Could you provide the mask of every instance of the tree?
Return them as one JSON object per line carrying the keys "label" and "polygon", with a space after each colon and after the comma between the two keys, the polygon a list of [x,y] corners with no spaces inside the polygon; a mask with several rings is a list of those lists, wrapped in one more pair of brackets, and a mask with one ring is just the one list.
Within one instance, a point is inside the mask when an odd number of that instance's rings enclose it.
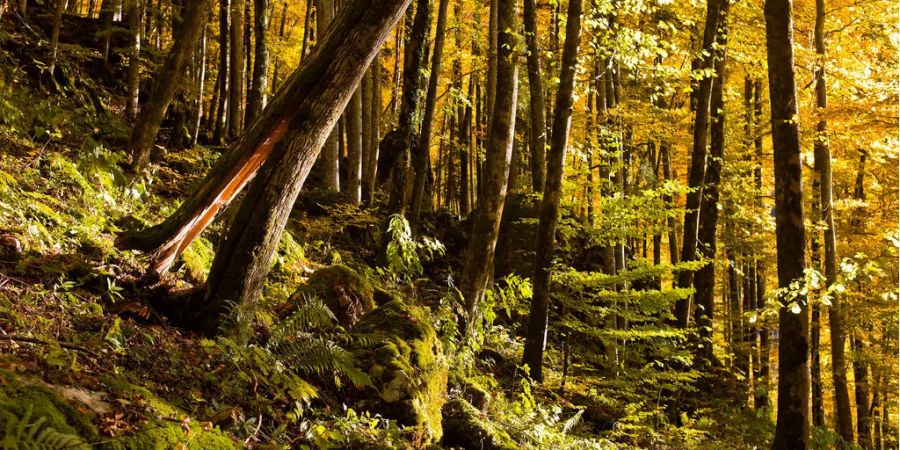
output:
{"label": "tree", "polygon": [[[699,209],[701,204],[702,190],[706,174],[708,133],[713,75],[706,74],[699,80],[697,90],[691,94],[696,96],[696,107],[693,128],[693,140],[688,185],[692,190],[688,192],[686,198],[681,256],[681,261],[692,261],[696,259],[699,219]],[[714,72],[715,49],[716,43],[720,39],[719,28],[724,3],[729,0],[707,0],[706,20],[703,37],[701,70]],[[682,328],[687,327],[690,315],[690,298],[677,301],[675,307],[676,324]],[[683,288],[690,287],[692,280],[692,272],[682,271],[678,275],[677,286]]]}
{"label": "tree", "polygon": [[139,0],[125,0],[126,4],[126,12],[129,31],[129,43],[127,77],[126,117],[136,119],[138,115],[139,101],[140,77],[140,57],[141,35],[141,22],[143,14],[143,9]]}
{"label": "tree", "polygon": [[709,106],[712,117],[710,128],[710,153],[707,164],[698,219],[698,240],[701,246],[700,254],[710,262],[696,272],[693,282],[697,306],[695,310],[695,320],[699,330],[701,350],[700,354],[709,362],[713,362],[713,332],[716,246],[716,233],[719,216],[719,187],[725,143],[725,107],[723,95],[725,72],[725,51],[727,31],[727,18],[729,3],[725,0],[719,12],[717,35],[721,36],[718,40],[714,56],[714,75]]}
{"label": "tree", "polygon": [[[279,95],[251,127],[250,135],[262,131],[275,132],[275,143],[289,123],[292,131],[290,139],[275,147],[260,169],[239,208],[222,245],[217,251],[204,291],[190,305],[190,315],[196,326],[208,334],[217,332],[225,314],[233,307],[255,301],[269,270],[282,233],[295,200],[324,142],[340,116],[369,64],[408,4],[408,0],[354,0],[341,10],[314,50],[287,82]],[[276,117],[276,129],[272,130],[266,126]]]}
{"label": "tree", "polygon": [[[815,90],[818,119],[814,144],[815,170],[820,189],[820,219],[824,224],[823,237],[825,276],[827,286],[832,286],[837,282],[836,239],[833,210],[831,155],[827,135],[827,123],[824,117],[824,113],[827,106],[827,96],[824,61],[825,55],[824,26],[825,14],[824,0],[816,0],[816,19],[814,32],[817,61],[815,76]],[[830,294],[832,306],[829,311],[829,321],[831,337],[832,373],[836,413],[836,430],[847,443],[853,443],[853,429],[849,396],[846,374],[847,369],[845,352],[846,340],[843,317],[842,304],[836,291]]]}
{"label": "tree", "polygon": [[414,170],[415,174],[411,204],[412,205],[411,224],[414,234],[418,231],[419,218],[421,213],[427,175],[430,171],[429,160],[432,133],[437,97],[438,83],[440,78],[449,0],[439,0],[439,6],[430,74],[421,129],[414,156]]}
{"label": "tree", "polygon": [[184,9],[182,22],[174,37],[174,43],[168,54],[166,61],[155,83],[151,96],[147,103],[141,110],[134,127],[128,144],[132,157],[131,167],[134,172],[140,172],[149,164],[151,150],[166,112],[173,97],[180,87],[183,79],[186,66],[200,37],[205,21],[209,0],[203,0],[194,2],[188,2]]}
{"label": "tree", "polygon": [[268,79],[269,53],[266,38],[269,26],[268,0],[254,0],[254,21],[255,51],[253,62],[253,71],[251,87],[248,97],[248,103],[246,117],[246,123],[251,123],[259,115],[266,103],[266,94]]}
{"label": "tree", "polygon": [[[321,155],[322,173],[324,177],[324,187],[336,191],[340,191],[339,160],[339,151],[337,130],[334,130],[325,142]],[[335,14],[335,9],[334,0],[316,0],[316,33],[317,45],[327,32],[329,26]]]}
{"label": "tree", "polygon": [[540,59],[541,58],[539,40],[537,34],[537,25],[535,0],[525,0],[523,17],[527,50],[527,65],[530,100],[529,104],[530,118],[529,135],[530,139],[529,143],[532,153],[531,157],[532,187],[533,192],[542,192],[544,187],[546,168],[545,148],[546,144],[546,126],[544,112],[544,89]]}
{"label": "tree", "polygon": [[244,0],[231,0],[229,11],[230,30],[229,49],[229,74],[228,127],[227,134],[230,139],[236,139],[241,133],[243,125],[244,77],[244,59],[243,30],[243,16]]}
{"label": "tree", "polygon": [[[777,266],[779,289],[790,290],[792,284],[804,281],[806,242],[803,218],[802,175],[800,152],[797,98],[794,68],[792,13],[791,0],[766,0],[764,7],[774,162]],[[777,419],[773,449],[806,449],[809,444],[810,423],[809,334],[809,316],[805,292],[792,292],[793,299],[786,301],[784,292],[779,297],[779,354]]]}
{"label": "tree", "polygon": [[503,30],[497,37],[497,86],[491,122],[493,132],[489,134],[487,143],[484,188],[472,217],[472,226],[468,245],[466,249],[464,269],[460,281],[459,288],[465,302],[467,321],[466,330],[470,333],[476,330],[479,306],[492,273],[494,255],[507,189],[514,134],[518,88],[518,71],[515,58],[516,38],[516,4],[510,0],[498,0],[498,26]]}
{"label": "tree", "polygon": [[554,256],[556,233],[562,189],[562,182],[572,114],[574,83],[581,29],[582,0],[569,0],[565,38],[561,63],[560,80],[553,120],[547,170],[547,177],[540,208],[534,274],[534,289],[529,315],[523,359],[523,364],[528,365],[530,377],[537,381],[543,381],[543,353],[545,348],[549,318],[551,269]]}

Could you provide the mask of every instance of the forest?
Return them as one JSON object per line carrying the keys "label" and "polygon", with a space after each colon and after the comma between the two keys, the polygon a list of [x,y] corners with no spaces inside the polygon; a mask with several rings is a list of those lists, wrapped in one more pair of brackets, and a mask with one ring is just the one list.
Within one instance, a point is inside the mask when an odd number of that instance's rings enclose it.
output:
{"label": "forest", "polygon": [[0,449],[848,449],[898,449],[900,374],[900,198],[900,6],[888,0],[0,0]]}

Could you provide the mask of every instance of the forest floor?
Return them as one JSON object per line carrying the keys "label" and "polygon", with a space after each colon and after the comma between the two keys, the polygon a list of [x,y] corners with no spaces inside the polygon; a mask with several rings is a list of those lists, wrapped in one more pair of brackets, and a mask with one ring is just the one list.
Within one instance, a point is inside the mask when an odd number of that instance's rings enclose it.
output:
{"label": "forest floor", "polygon": [[[623,378],[601,376],[585,367],[572,366],[563,386],[562,357],[555,348],[549,352],[547,382],[532,386],[516,370],[522,345],[516,326],[502,311],[477,348],[459,346],[444,333],[453,326],[452,304],[446,299],[447,277],[459,269],[458,250],[462,224],[439,214],[431,216],[430,232],[447,245],[446,254],[425,262],[421,275],[407,278],[373,264],[372,248],[384,219],[377,209],[361,209],[315,191],[304,195],[296,208],[259,307],[249,311],[240,333],[211,340],[175,325],[149,304],[201,287],[211,262],[221,225],[214,226],[184,253],[163,285],[145,286],[141,281],[145,262],[140,254],[115,248],[116,233],[160,220],[176,205],[219,153],[201,146],[188,150],[157,149],[158,162],[146,176],[130,177],[122,170],[127,123],[115,113],[115,86],[106,86],[83,68],[94,55],[78,46],[65,46],[55,86],[23,70],[27,48],[0,58],[0,339],[0,425],[3,444],[33,440],[68,448],[394,448],[437,446],[471,448],[471,444],[447,429],[477,433],[486,448],[761,448],[769,442],[773,427],[770,412],[755,413],[748,406],[739,381],[722,372],[672,385],[694,387],[673,397],[691,398],[689,412],[674,413],[661,406],[666,385],[642,386],[640,369]],[[425,307],[423,328],[437,330],[436,358],[453,362],[435,377],[449,379],[431,399],[444,416],[418,418],[404,428],[377,407],[366,410],[367,381],[377,376],[359,355],[344,359],[363,338],[313,320],[299,334],[314,342],[306,353],[280,354],[264,344],[280,327],[297,289],[307,285],[317,270],[339,264],[355,268],[365,290]],[[444,439],[422,429],[432,427],[443,422]],[[12,48],[20,37],[5,35],[3,47]],[[90,99],[99,97],[112,100],[100,106]],[[445,407],[457,399],[462,412]]]}

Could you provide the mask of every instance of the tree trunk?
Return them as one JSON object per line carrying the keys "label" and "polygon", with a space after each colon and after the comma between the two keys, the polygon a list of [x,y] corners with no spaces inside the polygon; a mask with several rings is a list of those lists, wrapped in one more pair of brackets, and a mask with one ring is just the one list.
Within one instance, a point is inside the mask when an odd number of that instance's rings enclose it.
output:
{"label": "tree trunk", "polygon": [[230,0],[220,0],[219,17],[219,62],[218,75],[219,103],[217,107],[213,136],[213,140],[216,145],[223,145],[227,133],[228,127],[229,107],[228,109],[230,80],[229,35],[229,22]]}
{"label": "tree trunk", "polygon": [[131,134],[129,146],[132,156],[131,169],[138,174],[150,163],[150,153],[169,104],[181,85],[187,63],[198,41],[205,22],[206,14],[210,0],[189,1],[183,12],[183,19],[178,31],[174,37],[174,44],[170,50],[165,63],[155,82],[153,91],[146,105],[141,110]]}
{"label": "tree trunk", "polygon": [[570,0],[567,13],[566,35],[561,63],[560,82],[556,100],[548,159],[547,178],[540,209],[535,262],[534,289],[529,316],[523,359],[523,364],[528,365],[530,377],[539,382],[543,380],[542,362],[546,342],[549,317],[551,269],[555,247],[555,236],[558,219],[566,152],[571,122],[575,73],[580,38],[582,5],[581,0]]}
{"label": "tree trunk", "polygon": [[[320,155],[322,167],[322,172],[324,176],[324,187],[336,191],[340,191],[339,162],[340,157],[339,153],[337,129],[334,129],[331,133],[325,143]],[[316,30],[317,46],[324,37],[335,14],[335,10],[334,0],[316,0]]]}
{"label": "tree trunk", "polygon": [[[693,129],[693,143],[688,185],[692,190],[687,193],[686,199],[681,257],[682,262],[696,260],[699,219],[698,218],[707,163],[707,150],[710,104],[713,80],[713,76],[704,76],[698,83],[698,89],[696,95],[697,104]],[[728,3],[724,0],[707,0],[707,8],[702,50],[704,54],[701,69],[710,71],[714,69],[715,44],[720,38],[719,23],[723,15],[723,4]],[[690,297],[676,301],[675,312],[676,325],[686,329],[689,321],[691,305]],[[685,270],[678,273],[677,286],[681,288],[691,287],[692,281],[692,272]]]}
{"label": "tree trunk", "polygon": [[[427,37],[430,27],[432,0],[417,0],[411,26],[407,28],[403,61],[403,81],[397,126],[384,137],[379,145],[380,158],[378,171],[383,182],[390,178],[390,190],[387,208],[391,214],[405,214],[407,205],[408,177],[410,154],[418,136],[418,113],[421,100],[423,77],[422,67],[425,62],[427,52],[426,45]],[[383,241],[379,248],[379,258],[384,259],[389,237],[385,232]],[[411,8],[406,17],[411,16]]]}
{"label": "tree trunk", "polygon": [[230,50],[229,102],[229,120],[228,135],[229,139],[235,139],[240,136],[242,129],[243,110],[244,56],[243,27],[243,16],[244,0],[231,0],[229,11],[230,25]]}
{"label": "tree trunk", "polygon": [[65,7],[67,0],[56,0],[52,31],[49,45],[51,54],[48,72],[51,79],[55,76],[55,69],[58,58],[58,53],[59,39],[63,15],[65,11]]}
{"label": "tree trunk", "polygon": [[372,145],[374,133],[374,125],[372,119],[373,86],[372,79],[373,69],[370,67],[363,78],[360,89],[361,99],[361,141],[362,145],[360,181],[361,201],[368,201],[370,194],[368,188],[366,175],[372,154]]}
{"label": "tree trunk", "polygon": [[546,124],[544,106],[544,88],[540,60],[540,47],[537,32],[537,25],[536,0],[524,0],[524,25],[527,50],[527,67],[530,98],[529,106],[530,114],[530,146],[532,150],[531,160],[532,184],[532,192],[543,192],[545,182],[546,164],[545,150],[546,142]]}
{"label": "tree trunk", "polygon": [[100,50],[103,56],[103,69],[105,73],[108,69],[108,66],[111,43],[112,27],[115,14],[115,0],[102,0],[100,8],[101,36]]}
{"label": "tree trunk", "polygon": [[497,67],[497,85],[494,114],[491,118],[493,133],[488,137],[486,179],[486,188],[472,216],[472,229],[465,256],[465,263],[459,286],[466,305],[467,320],[466,331],[472,333],[479,329],[478,309],[491,274],[495,250],[507,189],[514,134],[518,88],[518,73],[515,54],[516,4],[513,0],[498,0],[498,22],[503,31],[498,37],[496,51],[498,56]]}
{"label": "tree trunk", "polygon": [[418,233],[418,225],[421,212],[427,174],[429,170],[428,163],[431,145],[431,139],[443,53],[447,15],[449,0],[439,0],[439,5],[431,68],[420,135],[414,156],[414,168],[415,176],[411,203],[412,205],[411,224],[414,235]]}
{"label": "tree trunk", "polygon": [[139,103],[140,69],[141,22],[142,18],[142,8],[140,4],[140,0],[126,0],[126,12],[130,37],[128,57],[127,78],[127,93],[126,116],[130,119],[136,119],[138,115]]}
{"label": "tree trunk", "polygon": [[248,107],[246,117],[246,124],[252,123],[266,105],[266,94],[268,79],[269,53],[266,38],[269,26],[268,7],[269,0],[254,0],[254,19],[255,53],[251,89],[248,97]]}
{"label": "tree trunk", "polygon": [[[803,215],[802,172],[800,153],[797,99],[794,69],[791,1],[787,0],[766,0],[764,11],[766,26],[766,37],[774,162],[777,264],[779,288],[789,289],[791,283],[804,280],[806,244]],[[809,445],[810,424],[809,335],[809,321],[806,296],[798,294],[790,304],[785,305],[783,297],[779,297],[779,362],[777,420],[773,449],[806,449]]]}
{"label": "tree trunk", "polygon": [[859,334],[851,335],[851,343],[853,350],[853,366],[855,395],[857,418],[857,429],[858,443],[860,447],[867,450],[871,448],[872,444],[871,439],[871,430],[869,406],[870,406],[869,377],[869,369],[865,353],[865,342]]}
{"label": "tree trunk", "polygon": [[[821,373],[820,342],[821,322],[820,318],[822,289],[818,289],[813,292],[814,296],[812,300],[810,322],[811,385],[812,425],[816,427],[825,427],[825,419],[823,389]],[[818,233],[814,227],[810,243],[811,257],[811,265],[814,270],[821,271],[821,245]],[[813,181],[812,188],[813,192],[811,206],[812,211],[820,210],[818,197],[820,190],[819,179],[817,175]]]}
{"label": "tree trunk", "polygon": [[248,136],[264,131],[273,132],[270,119],[276,119],[275,134],[264,143],[271,148],[290,123],[293,138],[278,147],[266,161],[246,194],[223,243],[216,254],[203,297],[191,304],[191,316],[199,328],[210,335],[218,330],[223,318],[234,306],[255,301],[267,274],[291,209],[303,183],[329,133],[334,127],[369,64],[408,4],[406,0],[354,0],[341,10],[326,34],[262,115],[251,127]]}
{"label": "tree trunk", "polygon": [[695,320],[699,329],[700,343],[700,355],[710,363],[714,360],[713,348],[714,292],[715,286],[716,232],[719,216],[719,187],[725,142],[725,108],[723,96],[723,86],[725,74],[725,50],[727,42],[727,17],[729,6],[728,1],[724,1],[719,12],[718,29],[719,36],[714,55],[714,67],[715,73],[712,86],[709,107],[712,117],[710,129],[710,156],[707,160],[707,165],[699,216],[698,240],[701,246],[700,255],[710,261],[695,274],[693,283],[697,305],[695,312]]}
{"label": "tree trunk", "polygon": [[[827,124],[824,118],[824,111],[827,106],[827,98],[824,63],[825,54],[824,31],[824,0],[816,0],[815,43],[818,61],[815,74],[816,82],[816,102],[818,118],[816,126],[816,138],[814,142],[815,170],[820,183],[821,206],[820,217],[825,226],[823,242],[826,285],[831,286],[837,282],[837,269],[836,240],[833,213],[831,156],[826,133]],[[830,294],[832,306],[829,312],[830,329],[832,346],[832,372],[835,398],[837,431],[847,443],[853,443],[853,431],[849,395],[846,376],[845,335],[842,303],[836,291]]]}
{"label": "tree trunk", "polygon": [[381,85],[382,70],[380,53],[376,57],[371,68],[372,76],[372,100],[371,104],[363,106],[371,109],[372,133],[371,141],[369,151],[369,159],[368,164],[365,168],[365,183],[366,189],[363,193],[367,193],[366,203],[371,205],[374,200],[376,188],[377,172],[379,157],[379,144],[381,139],[382,113],[383,102]]}
{"label": "tree trunk", "polygon": [[[758,386],[755,406],[757,410],[770,406],[768,394],[769,384],[769,359],[770,354],[769,343],[769,324],[762,313],[766,306],[766,274],[767,266],[761,258],[756,260],[756,300],[755,305],[758,315],[762,320],[758,323],[757,328],[759,334],[760,376],[762,388]],[[762,82],[758,78],[754,83],[754,123],[755,127],[754,140],[756,163],[754,173],[756,192],[762,193],[762,162],[763,158],[762,135],[760,131],[760,122],[762,118],[762,102],[761,98]],[[763,211],[761,199],[758,203],[759,211]]]}
{"label": "tree trunk", "polygon": [[202,119],[204,114],[203,101],[203,96],[206,78],[206,59],[207,37],[207,30],[204,26],[200,41],[200,50],[197,56],[197,62],[194,70],[196,74],[198,83],[196,102],[194,108],[194,116],[192,125],[191,138],[190,143],[191,147],[196,146],[201,128]]}
{"label": "tree trunk", "polygon": [[361,89],[357,88],[350,100],[345,116],[346,123],[347,157],[348,166],[347,173],[347,179],[345,185],[346,192],[353,203],[359,203],[361,199],[362,150],[363,149],[362,138],[362,96]]}

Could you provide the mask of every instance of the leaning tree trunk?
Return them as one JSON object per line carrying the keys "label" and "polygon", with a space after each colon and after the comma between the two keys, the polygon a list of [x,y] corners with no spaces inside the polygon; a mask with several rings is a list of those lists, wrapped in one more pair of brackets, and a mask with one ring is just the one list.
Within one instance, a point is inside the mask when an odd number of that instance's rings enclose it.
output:
{"label": "leaning tree trunk", "polygon": [[[251,125],[229,151],[219,158],[201,183],[178,208],[174,213],[161,223],[140,231],[122,233],[117,244],[122,248],[140,250],[151,253],[150,271],[151,278],[166,272],[176,258],[215,218],[218,213],[224,209],[253,177],[272,152],[277,142],[284,136],[293,117],[297,114],[299,106],[295,99],[305,95],[315,71],[302,74],[299,67],[287,80],[260,117]],[[387,0],[364,0],[368,2],[383,2]]]}
{"label": "leaning tree trunk", "polygon": [[440,0],[439,5],[431,68],[421,129],[414,156],[414,170],[415,174],[411,204],[412,212],[410,220],[414,234],[417,234],[423,199],[425,192],[425,183],[429,169],[428,164],[434,118],[445,37],[445,32],[449,0]]}
{"label": "leaning tree trunk", "polygon": [[[831,156],[827,135],[827,123],[824,117],[824,111],[827,106],[827,97],[824,66],[825,56],[824,28],[825,12],[824,0],[816,0],[815,43],[818,61],[815,74],[816,82],[815,90],[818,119],[816,126],[816,137],[814,141],[815,171],[820,183],[821,220],[825,225],[823,242],[826,286],[832,287],[837,281],[836,240],[833,213],[833,206]],[[835,399],[837,431],[847,443],[853,443],[853,428],[847,378],[847,368],[845,352],[846,339],[843,316],[843,305],[836,291],[830,293],[832,306],[829,312],[829,321],[831,337],[832,371]]]}
{"label": "leaning tree trunk", "polygon": [[514,134],[518,88],[518,74],[514,52],[516,40],[516,5],[514,0],[499,0],[498,20],[503,31],[498,36],[498,46],[497,87],[490,127],[495,131],[489,135],[486,152],[485,188],[473,213],[470,238],[465,255],[465,263],[459,286],[466,305],[467,320],[466,329],[469,334],[477,329],[478,308],[492,272],[493,260],[507,189]]}
{"label": "leaning tree trunk", "polygon": [[185,68],[198,41],[205,22],[206,13],[210,0],[189,1],[182,12],[183,16],[181,25],[175,34],[175,41],[167,57],[164,65],[154,84],[154,89],[148,102],[141,110],[131,134],[129,145],[132,156],[131,169],[138,173],[149,164],[151,151],[166,111],[184,77]]}
{"label": "leaning tree trunk", "polygon": [[[697,84],[695,117],[693,128],[693,143],[688,183],[690,190],[686,197],[681,258],[682,262],[696,260],[699,219],[699,212],[706,169],[708,133],[713,75],[706,75]],[[703,60],[700,69],[712,71],[715,57],[715,42],[720,39],[719,24],[725,0],[707,0],[706,21],[702,46]],[[676,300],[674,313],[677,326],[684,328],[688,326],[691,304],[690,298]],[[692,281],[692,271],[683,270],[678,273],[677,286],[681,288],[691,287]]]}
{"label": "leaning tree trunk", "polygon": [[530,309],[523,359],[523,364],[528,365],[529,375],[535,381],[543,381],[542,361],[546,342],[549,317],[551,272],[563,179],[573,103],[574,82],[581,28],[582,0],[570,0],[567,13],[566,33],[561,63],[560,80],[555,107],[548,160],[547,177],[540,208],[539,222],[536,249],[533,297]]}
{"label": "leaning tree trunk", "polygon": [[720,10],[718,21],[721,35],[714,54],[714,65],[715,73],[712,87],[709,107],[712,115],[712,122],[710,128],[710,157],[708,158],[699,216],[698,239],[702,246],[699,253],[709,262],[695,273],[693,283],[697,305],[695,312],[695,319],[699,329],[700,343],[700,355],[710,363],[714,361],[713,348],[714,293],[715,286],[716,232],[719,216],[719,187],[725,142],[725,108],[723,96],[723,86],[725,74],[725,52],[727,36],[727,18],[729,3],[725,0]]}
{"label": "leaning tree trunk", "polygon": [[545,148],[546,144],[546,123],[544,107],[544,88],[540,60],[540,46],[537,34],[536,0],[525,0],[523,17],[527,50],[527,66],[530,100],[529,104],[530,116],[530,146],[532,150],[531,158],[532,188],[533,192],[543,192],[545,180],[546,166]]}
{"label": "leaning tree trunk", "polygon": [[268,80],[269,53],[266,38],[269,25],[268,8],[268,0],[254,0],[254,27],[255,45],[251,88],[248,97],[248,103],[246,117],[246,123],[251,123],[260,114],[266,103],[266,92]]}
{"label": "leaning tree trunk", "polygon": [[[764,10],[766,25],[766,37],[774,162],[777,267],[779,288],[789,289],[792,283],[803,282],[806,265],[805,231],[803,213],[802,179],[796,85],[795,83],[791,0],[766,0]],[[773,449],[808,449],[810,429],[809,321],[806,295],[798,294],[789,304],[784,304],[784,296],[779,296],[779,353],[777,419]]]}
{"label": "leaning tree trunk", "polygon": [[130,119],[136,119],[138,114],[139,104],[140,63],[141,30],[142,12],[142,8],[140,4],[140,0],[126,0],[126,11],[130,40],[129,45],[127,75],[126,73],[127,84],[126,116]]}
{"label": "leaning tree trunk", "polygon": [[274,142],[289,124],[292,135],[290,141],[278,146],[266,161],[249,189],[232,223],[224,242],[216,254],[203,296],[190,304],[191,316],[199,328],[209,334],[216,333],[223,318],[234,306],[255,301],[268,272],[289,214],[310,169],[368,66],[400,17],[409,0],[354,0],[343,8],[311,54],[289,80],[279,95],[250,129],[250,136],[264,130],[272,134],[271,119],[276,119],[274,135],[267,142]]}

